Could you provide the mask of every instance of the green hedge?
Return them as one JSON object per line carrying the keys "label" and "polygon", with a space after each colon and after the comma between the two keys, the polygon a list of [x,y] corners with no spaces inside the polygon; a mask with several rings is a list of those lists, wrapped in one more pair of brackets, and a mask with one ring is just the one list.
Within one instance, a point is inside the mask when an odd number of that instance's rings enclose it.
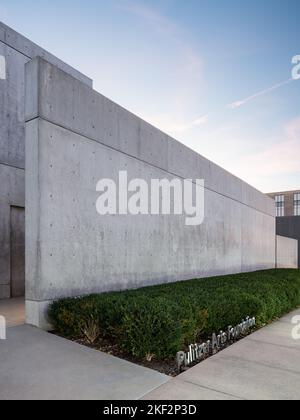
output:
{"label": "green hedge", "polygon": [[300,270],[269,270],[265,271],[181,282],[151,287],[130,291],[59,300],[51,305],[49,315],[57,332],[72,339],[84,339],[92,344],[103,337],[116,343],[130,354],[150,360],[154,357],[158,359],[174,357],[177,351],[182,350],[186,345],[206,338],[213,333],[239,323],[247,316],[255,316],[259,326],[267,323],[300,306]]}

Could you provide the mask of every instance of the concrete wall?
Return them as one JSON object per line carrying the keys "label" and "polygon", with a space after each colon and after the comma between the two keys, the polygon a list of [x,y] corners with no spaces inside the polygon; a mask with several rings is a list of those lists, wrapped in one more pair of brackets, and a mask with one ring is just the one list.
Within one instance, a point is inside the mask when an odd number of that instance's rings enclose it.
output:
{"label": "concrete wall", "polygon": [[13,30],[0,22],[0,56],[5,57],[6,76],[4,80],[0,79],[0,299],[10,297],[10,279],[11,275],[10,264],[10,206],[25,207],[25,108],[25,64],[38,55],[43,57],[87,85],[92,87],[92,81],[88,78],[42,49]]}
{"label": "concrete wall", "polygon": [[0,243],[0,299],[10,297],[11,290],[10,286],[11,276],[11,252],[10,239],[11,235],[10,226],[10,222],[11,206],[25,207],[25,175],[24,171],[25,159],[25,121],[24,98],[24,83],[25,63],[29,60],[24,55],[15,50],[4,42],[6,35],[6,31],[4,26],[0,23],[0,55],[5,57],[6,71],[6,79],[0,80]]}
{"label": "concrete wall", "polygon": [[[45,327],[45,311],[49,302],[59,297],[139,287],[145,285],[223,274],[227,274],[275,267],[275,228],[274,201],[240,180],[101,95],[79,81],[39,58],[26,65],[26,234],[26,298],[27,322]],[[189,178],[205,180],[205,221],[201,226],[187,227],[183,216],[98,216],[95,204],[99,195],[96,191],[97,181],[102,178],[117,178],[120,170],[127,170],[129,178],[142,178],[148,181],[154,178]]]}
{"label": "concrete wall", "polygon": [[[295,239],[300,243],[300,216],[294,216],[290,217],[282,217],[276,218],[276,231],[277,235]],[[300,247],[298,247],[298,266],[300,269]]]}
{"label": "concrete wall", "polygon": [[48,61],[62,69],[87,85],[92,87],[92,81],[88,78],[50,54],[10,28],[0,22],[0,55],[4,56],[6,60],[6,80],[1,80],[0,103],[0,126],[1,134],[0,163],[8,164],[15,167],[24,169],[25,159],[25,154],[24,125],[25,121],[24,100],[24,90],[25,64],[31,59],[37,56],[43,57]]}
{"label": "concrete wall", "polygon": [[287,268],[298,269],[298,240],[280,236],[277,236],[276,239],[276,267],[279,268]]}
{"label": "concrete wall", "polygon": [[24,170],[15,168],[5,165],[0,165],[0,299],[10,297],[10,234],[10,222],[11,206],[24,207],[25,199],[25,189]]}

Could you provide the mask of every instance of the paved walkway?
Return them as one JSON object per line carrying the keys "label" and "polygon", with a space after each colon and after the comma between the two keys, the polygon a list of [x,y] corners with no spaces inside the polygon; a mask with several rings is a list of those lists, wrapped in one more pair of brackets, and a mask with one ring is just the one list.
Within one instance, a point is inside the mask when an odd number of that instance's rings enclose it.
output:
{"label": "paved walkway", "polygon": [[47,399],[58,400],[62,399],[75,400],[79,399],[92,400],[108,399],[113,400],[118,399],[133,400],[138,399],[169,380],[169,378],[156,372],[130,363],[72,342],[32,327],[24,325],[24,302],[20,300],[12,300],[10,301],[0,301],[0,315],[7,316],[7,324],[11,326],[7,330],[7,340],[0,342],[0,400],[29,399]]}
{"label": "paved walkway", "polygon": [[184,400],[188,399],[201,400],[225,400],[252,399],[280,400],[284,399],[293,400],[300,400],[300,340],[292,339],[292,330],[295,326],[290,322],[295,315],[300,315],[300,309],[244,339],[165,384],[146,396],[144,399],[173,400]]}
{"label": "paved walkway", "polygon": [[23,298],[13,298],[15,299],[1,300],[0,301],[0,315],[4,316],[6,319],[7,326],[10,327],[14,326],[23,325],[25,322],[25,299]]}
{"label": "paved walkway", "polygon": [[165,383],[169,378],[156,372],[130,363],[80,345],[29,326],[23,326],[8,328],[6,341],[0,341],[0,400],[28,399],[65,400],[113,400],[118,399],[133,400],[142,398],[145,394]]}

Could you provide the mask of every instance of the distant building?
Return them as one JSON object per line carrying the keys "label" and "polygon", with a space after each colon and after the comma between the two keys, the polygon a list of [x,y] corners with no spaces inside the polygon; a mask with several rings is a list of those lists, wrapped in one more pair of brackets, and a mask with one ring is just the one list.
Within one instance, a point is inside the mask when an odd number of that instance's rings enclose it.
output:
{"label": "distant building", "polygon": [[276,217],[300,216],[300,189],[295,191],[279,192],[266,194],[275,200],[276,213]]}

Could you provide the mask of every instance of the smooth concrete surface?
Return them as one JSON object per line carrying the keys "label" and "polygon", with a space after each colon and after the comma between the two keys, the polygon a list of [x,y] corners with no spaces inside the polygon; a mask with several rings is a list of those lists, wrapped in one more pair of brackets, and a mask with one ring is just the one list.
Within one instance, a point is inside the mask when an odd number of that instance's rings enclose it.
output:
{"label": "smooth concrete surface", "polygon": [[157,399],[163,400],[193,399],[197,400],[216,399],[273,400],[300,400],[300,340],[293,340],[292,331],[295,326],[291,320],[296,316],[300,316],[300,309],[284,317],[280,320],[260,330],[177,377],[144,397],[147,400]]}
{"label": "smooth concrete surface", "polygon": [[300,241],[300,216],[290,216],[285,217],[277,217],[276,220],[276,231],[277,235],[278,235],[291,238],[298,240],[298,268],[300,268],[300,245],[299,247]]}
{"label": "smooth concrete surface", "polygon": [[137,400],[167,381],[170,378],[156,372],[130,363],[88,348],[29,326],[7,328],[7,341],[0,341],[0,400],[118,400]]}
{"label": "smooth concrete surface", "polygon": [[280,236],[276,235],[276,267],[280,269],[281,268],[287,268],[298,269],[298,240],[290,238]]}
{"label": "smooth concrete surface", "polygon": [[10,207],[25,207],[25,108],[25,64],[36,56],[41,56],[73,76],[82,82],[91,87],[93,81],[44,50],[1,22],[0,23],[0,55],[5,61],[5,78],[0,78],[0,299],[10,298],[11,290],[10,280],[13,275],[10,264],[15,262],[11,255],[11,232]]}
{"label": "smooth concrete surface", "polygon": [[6,317],[5,318],[7,327],[12,327],[21,325],[25,324],[25,299],[23,298],[12,298],[14,299],[9,299],[1,300],[0,303],[0,316]]}
{"label": "smooth concrete surface", "polygon": [[[32,319],[39,319],[47,302],[61,297],[133,288],[172,281],[273,268],[275,267],[275,220],[273,201],[225,171],[107,99],[56,67],[41,59],[35,59],[26,65],[26,260],[26,295]],[[205,220],[201,226],[185,226],[185,216],[99,216],[96,210],[97,193],[96,186],[99,179],[108,178],[117,181],[121,170],[127,171],[129,180],[140,177],[150,184],[152,179],[205,178]],[[34,306],[39,313],[35,316],[31,313]]]}

